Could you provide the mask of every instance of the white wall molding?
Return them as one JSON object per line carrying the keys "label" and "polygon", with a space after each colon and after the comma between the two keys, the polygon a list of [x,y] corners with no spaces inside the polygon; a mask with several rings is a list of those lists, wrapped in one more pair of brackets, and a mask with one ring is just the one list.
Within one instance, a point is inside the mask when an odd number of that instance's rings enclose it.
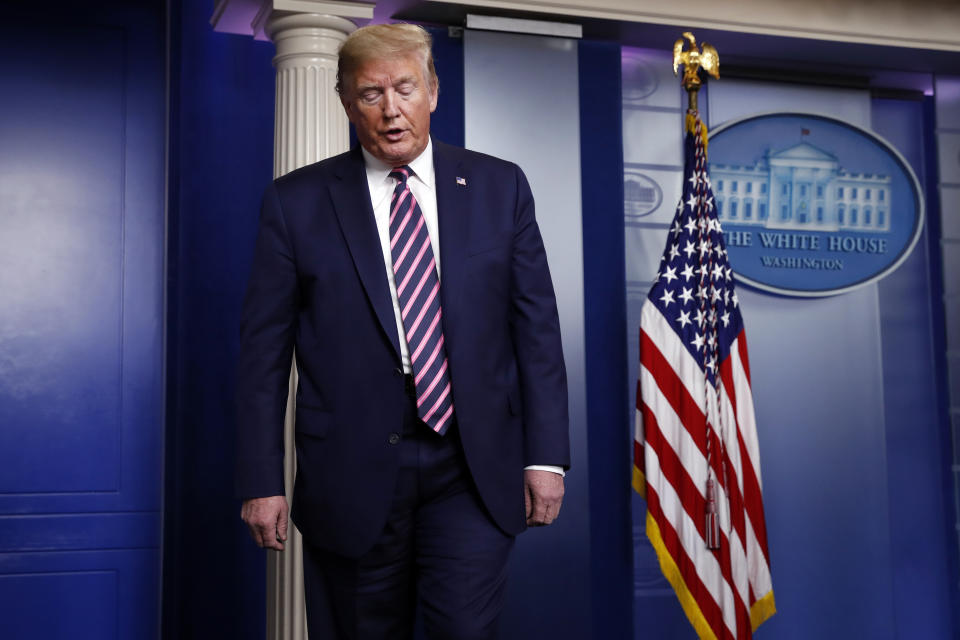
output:
{"label": "white wall molding", "polygon": [[450,4],[469,6],[474,13],[478,7],[503,10],[534,12],[561,16],[668,25],[693,29],[716,29],[769,35],[950,51],[960,51],[960,4],[954,0],[807,0],[803,2],[771,2],[767,0],[740,0],[722,3],[711,0],[687,0],[682,3],[666,0],[585,0],[567,3],[544,0],[513,1],[507,0],[444,0]]}

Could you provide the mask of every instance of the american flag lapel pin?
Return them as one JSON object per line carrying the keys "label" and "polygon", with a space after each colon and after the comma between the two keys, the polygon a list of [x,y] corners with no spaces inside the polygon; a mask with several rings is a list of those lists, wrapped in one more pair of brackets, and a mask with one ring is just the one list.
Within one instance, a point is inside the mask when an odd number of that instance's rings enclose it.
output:
{"label": "american flag lapel pin", "polygon": [[465,178],[458,176],[456,178],[456,184],[460,186],[464,186],[465,187],[467,183],[466,182]]}

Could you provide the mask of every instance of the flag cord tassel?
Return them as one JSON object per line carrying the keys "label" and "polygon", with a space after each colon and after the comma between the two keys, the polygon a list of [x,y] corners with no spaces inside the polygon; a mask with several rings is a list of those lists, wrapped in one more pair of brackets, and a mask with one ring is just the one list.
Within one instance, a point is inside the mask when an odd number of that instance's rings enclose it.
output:
{"label": "flag cord tassel", "polygon": [[[719,357],[716,324],[716,298],[712,295],[700,296],[700,329],[705,337],[710,333],[703,346],[706,357],[706,365],[703,370],[704,380],[705,407],[707,411],[706,430],[706,445],[707,481],[705,489],[705,531],[704,542],[707,549],[719,550],[721,545],[720,522],[717,504],[717,478],[713,468],[714,436],[719,447],[718,455],[721,464],[725,470],[723,430],[716,427],[720,420]],[[695,175],[700,176],[706,172],[705,128],[695,108],[695,101],[691,101],[691,109],[687,112],[688,129],[695,138]],[[696,220],[698,245],[703,246],[711,229],[704,205],[706,184],[697,178],[694,188],[695,205],[692,212]],[[701,251],[699,257],[699,289],[715,292],[715,286],[709,286],[707,275],[714,270],[714,251]],[[709,414],[711,405],[715,408],[714,420]],[[714,380],[709,379],[712,371]],[[707,397],[713,392],[713,398]],[[691,90],[691,97],[696,94]]]}

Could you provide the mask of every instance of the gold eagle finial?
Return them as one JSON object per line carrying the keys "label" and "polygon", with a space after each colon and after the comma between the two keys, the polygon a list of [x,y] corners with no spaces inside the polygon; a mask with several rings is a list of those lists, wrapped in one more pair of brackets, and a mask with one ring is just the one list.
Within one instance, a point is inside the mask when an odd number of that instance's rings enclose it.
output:
{"label": "gold eagle finial", "polygon": [[[684,73],[682,83],[687,90],[697,90],[702,85],[698,72],[701,68],[715,78],[719,78],[719,59],[717,51],[714,47],[705,42],[700,43],[702,47],[698,50],[695,38],[691,32],[684,32],[681,37],[674,43],[673,69],[676,76],[680,64],[684,64]],[[683,51],[685,38],[690,44],[690,51]]]}

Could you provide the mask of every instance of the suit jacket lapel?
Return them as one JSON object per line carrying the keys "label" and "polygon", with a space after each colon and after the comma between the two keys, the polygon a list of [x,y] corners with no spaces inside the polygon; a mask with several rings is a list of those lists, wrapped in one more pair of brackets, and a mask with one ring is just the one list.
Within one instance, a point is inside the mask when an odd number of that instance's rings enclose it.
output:
{"label": "suit jacket lapel", "polygon": [[362,284],[382,327],[393,346],[399,362],[400,352],[396,321],[386,275],[386,269],[371,203],[362,154],[358,145],[351,152],[346,162],[340,164],[334,172],[338,179],[331,182],[331,195],[338,220]]}
{"label": "suit jacket lapel", "polygon": [[454,149],[434,139],[434,161],[440,243],[441,287],[441,299],[443,307],[443,321],[445,340],[451,349],[457,338],[455,332],[459,310],[466,256],[467,241],[472,209],[472,198],[469,189],[469,176]]}

